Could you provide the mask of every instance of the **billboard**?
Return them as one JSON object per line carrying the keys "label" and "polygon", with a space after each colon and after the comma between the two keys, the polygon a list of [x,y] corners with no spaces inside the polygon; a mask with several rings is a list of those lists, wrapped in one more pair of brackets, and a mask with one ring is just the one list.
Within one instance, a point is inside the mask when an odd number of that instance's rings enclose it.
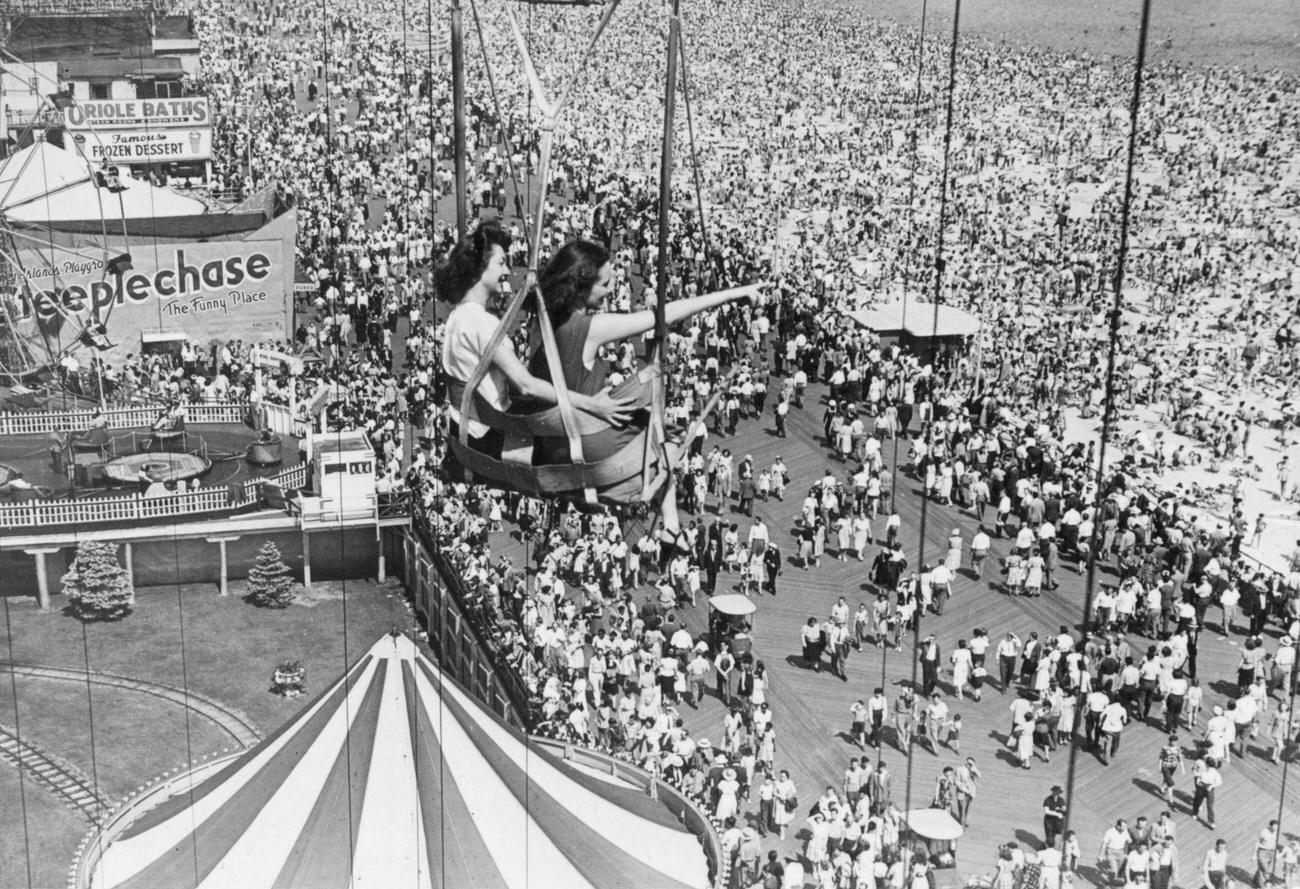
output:
{"label": "billboard", "polygon": [[210,159],[211,155],[212,131],[209,126],[199,129],[184,130],[180,129],[145,131],[111,131],[79,132],[72,134],[72,142],[79,154],[98,165],[106,160],[128,164],[159,162],[164,163]]}
{"label": "billboard", "polygon": [[65,126],[71,131],[142,130],[206,127],[210,129],[212,125],[210,100],[206,97],[198,96],[178,99],[87,100],[74,102],[64,110]]}
{"label": "billboard", "polygon": [[203,96],[172,99],[91,100],[75,102],[63,111],[64,121],[78,153],[97,164],[106,160],[128,164],[164,163],[208,160],[212,152],[212,113],[210,100]]}
{"label": "billboard", "polygon": [[133,251],[131,270],[111,270],[105,261],[59,247],[19,250],[26,284],[16,298],[16,326],[29,337],[57,338],[60,343],[77,336],[89,320],[97,320],[106,327],[109,359],[140,352],[141,333],[160,331],[184,333],[191,341],[202,346],[239,337],[256,342],[288,339],[291,331],[292,291],[294,275],[294,252],[278,240],[175,243]]}

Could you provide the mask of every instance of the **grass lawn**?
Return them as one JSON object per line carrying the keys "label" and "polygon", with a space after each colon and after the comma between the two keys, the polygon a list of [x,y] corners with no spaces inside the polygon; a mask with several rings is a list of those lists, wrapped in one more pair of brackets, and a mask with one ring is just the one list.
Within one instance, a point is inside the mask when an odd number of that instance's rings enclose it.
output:
{"label": "grass lawn", "polygon": [[[346,582],[317,583],[311,597],[282,611],[259,609],[243,602],[236,587],[226,599],[213,594],[210,586],[138,589],[136,610],[121,622],[87,624],[84,648],[81,623],[58,612],[42,613],[32,603],[9,601],[13,651],[0,647],[0,659],[81,670],[106,672],[190,689],[245,714],[266,736],[300,709],[306,700],[288,701],[269,694],[271,674],[281,660],[301,660],[307,668],[309,697],[341,676],[347,660],[354,660],[391,628],[407,629],[414,624],[399,583]],[[93,766],[103,793],[116,801],[154,777],[186,764],[186,716],[180,706],[148,695],[93,686],[88,706],[86,686],[66,681],[18,678],[17,701],[24,736],[91,775]],[[33,847],[33,865],[46,874],[35,885],[61,885],[86,824],[41,789],[28,785],[28,829],[42,837],[42,852]],[[21,812],[17,804],[17,772],[0,764],[0,800],[0,889],[27,885],[23,861]],[[188,745],[195,759],[232,745],[230,738],[200,715],[190,714]],[[0,722],[13,726],[15,697],[7,677],[0,687]],[[89,708],[94,705],[94,759],[92,764]],[[50,812],[33,807],[33,796]]]}
{"label": "grass lawn", "polygon": [[[24,781],[26,805],[26,838],[24,834],[18,769],[3,764],[0,768],[0,800],[4,801],[2,820],[0,828],[0,889],[28,889],[62,889],[66,884],[68,870],[78,845],[90,828],[90,824],[30,780]],[[30,884],[28,871],[30,861]]]}
{"label": "grass lawn", "polygon": [[[92,686],[89,700],[86,685],[67,681],[19,677],[17,687],[23,736],[43,750],[77,766],[105,798],[116,804],[150,779],[187,764],[187,748],[196,760],[235,746],[229,736],[205,718],[191,712],[187,727],[184,709],[137,692]],[[0,722],[14,726],[12,689],[6,681],[0,704]],[[93,761],[90,712],[94,708]]]}

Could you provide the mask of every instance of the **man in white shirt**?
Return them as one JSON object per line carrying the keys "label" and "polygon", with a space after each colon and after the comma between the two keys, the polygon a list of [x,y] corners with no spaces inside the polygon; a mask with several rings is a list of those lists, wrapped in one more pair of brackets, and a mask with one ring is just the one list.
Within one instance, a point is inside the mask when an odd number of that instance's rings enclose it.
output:
{"label": "man in white shirt", "polygon": [[1100,716],[1101,744],[1100,754],[1103,765],[1109,765],[1110,758],[1116,754],[1119,748],[1121,732],[1129,719],[1128,711],[1124,705],[1118,701],[1111,701],[1103,710]]}
{"label": "man in white shirt", "polygon": [[939,563],[929,572],[930,597],[933,603],[933,607],[936,615],[942,615],[946,601],[951,595],[951,574],[944,564]]}
{"label": "man in white shirt", "polygon": [[1105,832],[1101,841],[1098,858],[1114,878],[1118,878],[1124,864],[1130,837],[1125,820],[1121,819]]}
{"label": "man in white shirt", "polygon": [[1200,810],[1203,803],[1206,808],[1206,825],[1213,830],[1215,826],[1214,805],[1216,789],[1222,784],[1222,777],[1218,770],[1218,760],[1208,758],[1197,761],[1194,767],[1194,781],[1195,787],[1192,808],[1193,817],[1200,819]]}
{"label": "man in white shirt", "polygon": [[1022,647],[1021,639],[1013,633],[1008,633],[999,641],[996,651],[999,666],[1000,686],[1000,693],[1005,693],[1010,687],[1015,676],[1016,662]]}
{"label": "man in white shirt", "polygon": [[982,571],[991,543],[990,537],[985,531],[984,526],[981,525],[972,539],[971,544],[971,566],[977,581],[982,580]]}
{"label": "man in white shirt", "polygon": [[1097,689],[1088,694],[1086,701],[1085,722],[1085,731],[1087,739],[1090,745],[1096,747],[1101,743],[1101,716],[1105,709],[1110,703],[1110,698],[1102,689]]}

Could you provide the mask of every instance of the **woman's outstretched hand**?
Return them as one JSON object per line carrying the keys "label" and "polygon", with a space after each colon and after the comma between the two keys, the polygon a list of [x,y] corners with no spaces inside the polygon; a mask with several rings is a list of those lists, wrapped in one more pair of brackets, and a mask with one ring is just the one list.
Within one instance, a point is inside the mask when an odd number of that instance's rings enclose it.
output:
{"label": "woman's outstretched hand", "polygon": [[764,291],[771,287],[771,282],[759,282],[735,288],[731,288],[724,292],[736,300],[747,299],[752,302],[756,300],[762,295]]}

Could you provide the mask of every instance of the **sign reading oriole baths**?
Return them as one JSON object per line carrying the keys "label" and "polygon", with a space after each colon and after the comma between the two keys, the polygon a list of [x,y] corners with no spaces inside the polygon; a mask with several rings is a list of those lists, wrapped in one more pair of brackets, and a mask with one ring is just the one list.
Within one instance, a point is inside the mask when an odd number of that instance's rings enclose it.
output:
{"label": "sign reading oriole baths", "polygon": [[145,129],[193,127],[212,127],[209,98],[201,96],[174,99],[92,100],[75,102],[64,110],[65,125],[71,130],[94,129],[98,130]]}
{"label": "sign reading oriole baths", "polygon": [[173,99],[92,100],[74,103],[63,111],[65,123],[72,135],[73,145],[80,154],[96,164],[108,161],[137,164],[201,161],[210,159],[212,151],[212,114],[210,100],[203,96]]}
{"label": "sign reading oriole baths", "polygon": [[16,319],[20,327],[47,335],[75,336],[88,320],[97,320],[107,328],[108,340],[124,353],[138,352],[140,331],[161,328],[182,331],[199,345],[243,334],[257,340],[288,339],[294,270],[291,254],[286,258],[283,240],[262,240],[172,244],[155,249],[145,246],[133,251],[131,270],[112,270],[105,262],[62,249],[21,251],[26,285],[17,296]]}

